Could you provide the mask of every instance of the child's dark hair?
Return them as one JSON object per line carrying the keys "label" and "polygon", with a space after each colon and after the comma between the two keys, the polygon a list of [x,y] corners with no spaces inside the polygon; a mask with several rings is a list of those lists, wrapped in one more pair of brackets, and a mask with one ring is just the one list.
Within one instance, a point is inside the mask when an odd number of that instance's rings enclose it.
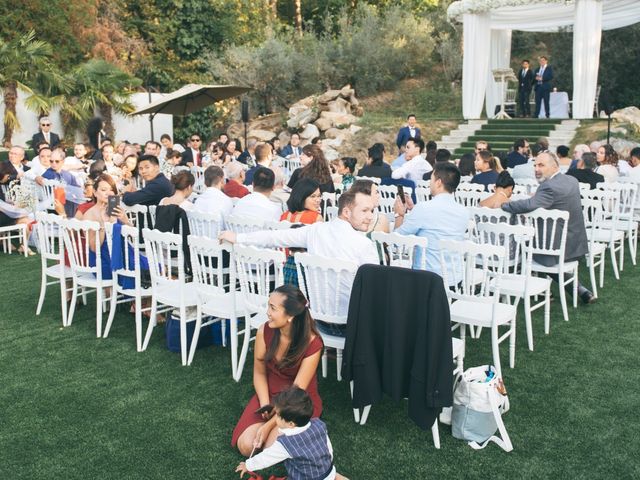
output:
{"label": "child's dark hair", "polygon": [[342,164],[343,164],[345,168],[349,169],[350,173],[352,174],[354,173],[357,162],[356,158],[350,157],[342,157],[340,160]]}
{"label": "child's dark hair", "polygon": [[496,188],[504,188],[515,187],[515,182],[507,170],[503,170],[498,176],[495,185]]}
{"label": "child's dark hair", "polygon": [[274,400],[274,405],[280,417],[287,422],[292,422],[299,427],[306,425],[309,421],[313,413],[313,404],[307,392],[293,384],[291,387],[277,395]]}

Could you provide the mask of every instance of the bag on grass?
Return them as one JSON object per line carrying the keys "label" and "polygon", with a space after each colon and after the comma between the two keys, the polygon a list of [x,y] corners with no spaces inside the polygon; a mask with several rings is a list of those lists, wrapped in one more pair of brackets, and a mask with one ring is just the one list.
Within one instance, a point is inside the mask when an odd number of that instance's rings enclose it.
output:
{"label": "bag on grass", "polygon": [[[465,440],[473,449],[483,449],[490,441],[494,442],[507,452],[511,451],[513,447],[503,422],[501,414],[507,412],[509,408],[509,401],[501,378],[497,378],[497,373],[494,367],[488,365],[468,369],[458,378],[454,390],[453,407],[451,419],[452,423],[452,433],[455,438]],[[499,429],[501,438],[493,434]]]}

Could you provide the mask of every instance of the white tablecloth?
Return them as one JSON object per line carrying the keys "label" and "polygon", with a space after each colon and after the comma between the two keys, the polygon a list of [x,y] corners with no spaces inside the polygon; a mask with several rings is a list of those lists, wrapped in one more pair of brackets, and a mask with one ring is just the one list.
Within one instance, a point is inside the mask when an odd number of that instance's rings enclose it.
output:
{"label": "white tablecloth", "polygon": [[[550,118],[569,118],[569,98],[567,92],[550,92]],[[545,118],[545,110],[544,101],[542,101],[541,108],[539,118]]]}

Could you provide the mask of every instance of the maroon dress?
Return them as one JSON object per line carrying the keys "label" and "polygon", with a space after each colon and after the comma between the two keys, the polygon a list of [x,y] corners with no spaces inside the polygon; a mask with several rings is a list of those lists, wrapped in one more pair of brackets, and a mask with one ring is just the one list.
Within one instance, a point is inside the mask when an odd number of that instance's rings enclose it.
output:
{"label": "maroon dress", "polygon": [[[279,370],[276,360],[272,359],[266,364],[267,375],[267,379],[270,401],[279,393],[285,390],[292,385],[299,371],[300,364]],[[260,407],[259,399],[255,393],[245,408],[245,409],[232,434],[232,446],[235,447],[239,436],[250,426],[254,424],[265,422],[261,415],[255,413]],[[317,385],[317,376],[315,372],[306,390],[312,400],[314,408],[313,413],[313,417],[319,417],[322,412],[322,401],[319,395]],[[316,353],[324,347],[321,338],[318,336],[310,342],[304,354],[303,359]],[[265,323],[263,336],[266,347],[270,344],[274,334],[274,330]]]}

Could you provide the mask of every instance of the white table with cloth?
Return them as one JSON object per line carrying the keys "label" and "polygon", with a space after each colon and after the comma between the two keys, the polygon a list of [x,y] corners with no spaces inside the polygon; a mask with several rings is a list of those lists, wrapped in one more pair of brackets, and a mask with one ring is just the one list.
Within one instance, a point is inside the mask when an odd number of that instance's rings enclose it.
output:
{"label": "white table with cloth", "polygon": [[[549,104],[550,104],[550,118],[570,118],[569,113],[569,98],[567,92],[551,92]],[[544,101],[542,101],[541,108],[539,118],[546,118],[545,110]]]}

